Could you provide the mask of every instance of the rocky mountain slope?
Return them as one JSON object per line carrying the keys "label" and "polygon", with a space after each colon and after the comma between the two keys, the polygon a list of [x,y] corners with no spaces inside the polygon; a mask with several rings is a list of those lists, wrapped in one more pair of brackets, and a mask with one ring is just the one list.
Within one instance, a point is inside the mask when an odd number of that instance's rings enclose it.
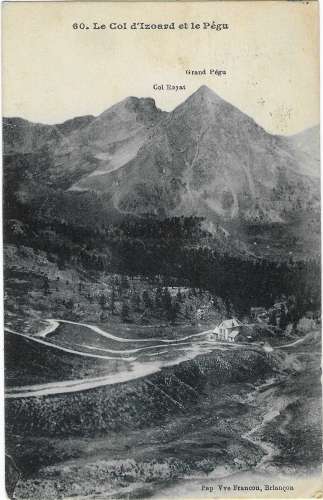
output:
{"label": "rocky mountain slope", "polygon": [[[226,220],[238,218],[254,222],[283,222],[290,213],[301,210],[311,210],[318,202],[315,162],[315,130],[307,132],[306,136],[300,134],[300,147],[297,151],[297,137],[290,139],[269,134],[251,119],[206,87],[201,87],[198,91],[157,124],[152,130],[150,135],[134,157],[112,172],[105,172],[100,169],[80,181],[73,189],[81,185],[83,189],[88,189],[108,193],[113,197],[114,206],[122,212],[168,214],[218,216]],[[313,145],[308,139],[309,134],[313,136]],[[310,149],[314,149],[312,157]]]}
{"label": "rocky mountain slope", "polygon": [[[19,118],[4,118],[4,169],[9,188],[24,203],[32,203],[39,189],[52,189],[49,199],[53,201],[57,189],[70,194],[68,210],[73,212],[73,205],[70,201],[78,193],[78,208],[83,194],[87,198],[90,192],[100,199],[100,206],[106,207],[107,212],[140,216],[149,213],[159,216],[183,216],[198,215],[206,218],[210,229],[219,224],[230,233],[233,226],[253,225],[297,224],[297,232],[305,220],[312,233],[317,231],[320,196],[319,189],[319,128],[315,127],[294,136],[285,137],[269,134],[252,119],[203,85],[184,102],[169,113],[158,110],[153,99],[130,97],[116,104],[95,118],[91,116],[79,117],[57,125],[34,124]],[[65,204],[60,201],[62,212]]]}
{"label": "rocky mountain slope", "polygon": [[299,133],[293,136],[286,138],[286,141],[293,151],[293,153],[297,158],[299,163],[302,167],[301,173],[311,176],[315,178],[319,178],[320,172],[320,135],[319,126],[316,126]]}

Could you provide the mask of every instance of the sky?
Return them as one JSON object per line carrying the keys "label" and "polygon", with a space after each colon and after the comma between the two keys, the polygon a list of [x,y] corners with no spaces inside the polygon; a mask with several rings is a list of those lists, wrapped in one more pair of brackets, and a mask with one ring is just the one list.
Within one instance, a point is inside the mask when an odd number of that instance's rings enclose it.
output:
{"label": "sky", "polygon": [[[316,2],[287,2],[283,1],[233,2],[221,2],[95,3],[16,2],[3,4],[3,116],[19,116],[35,122],[58,123],[73,117],[88,114],[98,115],[112,105],[130,95],[141,97],[153,97],[161,109],[172,110],[202,85],[207,85],[220,96],[251,116],[269,132],[290,135],[319,123],[319,57],[318,6]],[[94,22],[105,24],[126,22],[128,27],[134,22],[155,23],[212,23],[229,25],[227,30],[196,29],[156,30],[90,30],[73,29],[73,23],[84,23],[91,28]],[[186,69],[201,70],[226,70],[226,75],[186,75]],[[153,89],[154,84],[169,84],[185,86],[185,90],[171,91]]]}

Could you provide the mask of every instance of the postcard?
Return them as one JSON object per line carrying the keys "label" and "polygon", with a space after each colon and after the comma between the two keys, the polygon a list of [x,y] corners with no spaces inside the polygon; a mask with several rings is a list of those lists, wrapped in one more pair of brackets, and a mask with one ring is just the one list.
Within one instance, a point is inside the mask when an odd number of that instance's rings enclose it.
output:
{"label": "postcard", "polygon": [[303,498],[322,497],[321,380],[321,314],[319,98],[319,9],[317,1],[257,1],[163,2],[4,2],[3,7],[3,185],[6,492],[9,498],[18,500],[98,499]]}

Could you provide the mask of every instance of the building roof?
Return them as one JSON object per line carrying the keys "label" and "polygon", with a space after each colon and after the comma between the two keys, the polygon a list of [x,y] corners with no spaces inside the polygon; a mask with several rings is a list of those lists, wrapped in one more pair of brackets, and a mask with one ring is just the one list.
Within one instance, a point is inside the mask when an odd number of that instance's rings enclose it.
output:
{"label": "building roof", "polygon": [[237,319],[233,318],[233,319],[224,320],[219,326],[219,328],[223,328],[230,329],[242,326],[242,325]]}
{"label": "building roof", "polygon": [[235,330],[237,331],[233,331],[228,334],[228,337],[233,337],[235,338],[239,333],[239,331]]}

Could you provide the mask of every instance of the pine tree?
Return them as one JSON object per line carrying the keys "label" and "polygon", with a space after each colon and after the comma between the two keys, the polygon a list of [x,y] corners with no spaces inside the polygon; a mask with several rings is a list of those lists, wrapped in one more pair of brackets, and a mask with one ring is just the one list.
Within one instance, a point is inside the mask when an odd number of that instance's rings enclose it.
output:
{"label": "pine tree", "polygon": [[50,294],[49,280],[47,276],[45,276],[44,279],[43,286],[44,294],[46,295]]}
{"label": "pine tree", "polygon": [[101,293],[98,300],[99,304],[101,306],[102,310],[106,304],[106,298],[104,294],[102,293]]}
{"label": "pine tree", "polygon": [[162,306],[162,289],[161,287],[157,287],[156,291],[155,300],[155,307],[157,308],[161,308]]}
{"label": "pine tree", "polygon": [[283,331],[285,331],[286,328],[288,323],[288,318],[284,307],[282,307],[281,310],[280,318],[279,323],[279,328]]}
{"label": "pine tree", "polygon": [[122,305],[121,314],[121,318],[123,322],[125,322],[129,320],[129,307],[127,303],[125,302],[123,302]]}
{"label": "pine tree", "polygon": [[142,299],[144,303],[145,307],[149,309],[152,308],[152,302],[148,292],[145,289],[142,294]]}
{"label": "pine tree", "polygon": [[174,322],[176,318],[176,312],[173,306],[172,299],[171,295],[168,289],[169,288],[165,288],[162,297],[163,307],[165,311],[166,317],[168,321]]}
{"label": "pine tree", "polygon": [[269,322],[268,320],[269,325],[276,326],[276,314],[274,309],[271,309],[269,312]]}
{"label": "pine tree", "polygon": [[139,312],[140,310],[140,297],[138,293],[134,290],[133,291],[130,300],[131,301],[131,305],[135,312]]}
{"label": "pine tree", "polygon": [[129,289],[130,286],[129,283],[127,276],[123,275],[122,274],[121,279],[120,286],[121,290],[125,290]]}
{"label": "pine tree", "polygon": [[110,298],[110,309],[112,313],[113,314],[115,310],[115,290],[113,286],[112,289],[112,290]]}
{"label": "pine tree", "polygon": [[180,305],[178,301],[177,300],[172,304],[171,321],[173,323],[175,323],[176,319],[177,319],[180,312]]}

